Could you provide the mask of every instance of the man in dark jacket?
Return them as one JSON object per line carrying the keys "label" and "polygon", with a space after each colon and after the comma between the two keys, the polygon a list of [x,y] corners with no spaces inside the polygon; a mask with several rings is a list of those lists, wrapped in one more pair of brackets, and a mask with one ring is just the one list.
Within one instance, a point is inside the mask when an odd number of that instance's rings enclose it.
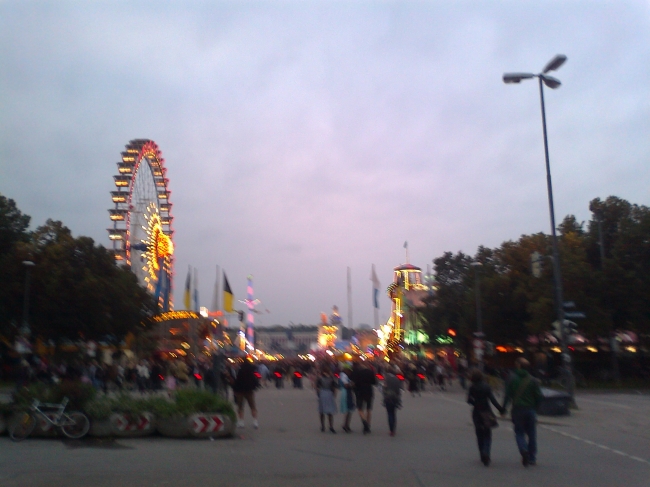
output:
{"label": "man in dark jacket", "polygon": [[244,401],[248,402],[253,420],[253,425],[256,430],[258,428],[257,413],[254,394],[255,389],[258,387],[258,380],[255,374],[256,370],[251,358],[246,358],[240,367],[232,387],[236,404],[238,408],[238,418],[237,427],[242,429],[245,425],[244,420]]}
{"label": "man in dark jacket", "polygon": [[359,364],[355,361],[353,368],[351,379],[354,385],[356,397],[356,404],[363,426],[363,434],[370,433],[372,410],[374,391],[373,386],[377,384],[377,380],[375,374],[368,363]]}
{"label": "man in dark jacket", "polygon": [[531,366],[523,357],[516,360],[514,376],[507,385],[503,407],[504,411],[512,401],[512,417],[517,445],[522,457],[522,465],[527,466],[536,464],[537,445],[536,438],[536,409],[543,397],[539,384],[530,374],[527,369]]}

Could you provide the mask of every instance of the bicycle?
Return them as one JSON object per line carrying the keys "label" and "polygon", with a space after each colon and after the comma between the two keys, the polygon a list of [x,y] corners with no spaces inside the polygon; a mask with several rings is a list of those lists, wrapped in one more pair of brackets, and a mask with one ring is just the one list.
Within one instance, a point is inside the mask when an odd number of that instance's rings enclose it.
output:
{"label": "bicycle", "polygon": [[53,426],[59,428],[64,435],[72,439],[80,439],[88,433],[90,426],[89,420],[85,414],[77,411],[65,412],[65,409],[69,401],[66,396],[60,404],[48,403],[42,403],[35,399],[29,409],[18,414],[18,417],[9,428],[9,434],[12,440],[18,442],[28,437],[33,431],[36,425],[37,417],[41,418]]}

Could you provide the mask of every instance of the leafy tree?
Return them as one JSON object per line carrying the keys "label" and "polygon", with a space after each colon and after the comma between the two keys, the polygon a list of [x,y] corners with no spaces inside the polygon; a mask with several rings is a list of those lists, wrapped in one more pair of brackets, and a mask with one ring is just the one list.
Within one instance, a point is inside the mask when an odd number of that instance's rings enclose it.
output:
{"label": "leafy tree", "polygon": [[[650,209],[612,196],[603,201],[597,198],[589,203],[595,217],[586,225],[569,214],[559,225],[559,247],[564,299],[575,302],[578,309],[585,312],[587,318],[578,322],[580,331],[589,337],[606,336],[611,329],[626,329],[648,334],[650,330],[650,303],[647,297],[650,293]],[[521,342],[530,334],[539,334],[550,330],[556,314],[551,237],[542,233],[520,237],[519,241],[509,241],[494,249],[479,247],[474,258],[462,253],[445,252],[441,257],[434,259],[434,269],[439,289],[427,308],[422,313],[431,334],[441,333],[447,328],[454,328],[467,338],[476,327],[474,274],[470,266],[472,262],[479,262],[483,329],[489,340],[501,342]],[[541,273],[537,277],[532,274],[531,259],[534,252],[541,254]],[[605,257],[604,262],[600,256],[598,222],[595,215],[600,216]]]}
{"label": "leafy tree", "polygon": [[26,272],[22,262],[29,259],[36,264],[31,270],[29,323],[34,335],[47,339],[98,339],[109,335],[119,340],[129,332],[137,333],[148,326],[149,318],[157,310],[153,298],[138,282],[136,277],[128,268],[117,266],[111,252],[88,237],[73,237],[71,231],[60,222],[49,220],[33,232],[27,232],[30,217],[21,213],[13,201],[0,195],[0,333],[10,340],[18,329],[17,324],[21,322]]}
{"label": "leafy tree", "polygon": [[35,231],[32,239],[37,263],[34,269],[34,302],[32,324],[33,331],[46,338],[97,339],[109,334],[121,339],[127,332],[137,330],[146,318],[154,312],[155,306],[149,293],[139,285],[134,274],[125,268],[116,266],[112,254],[102,246],[95,246],[94,241],[87,237],[73,238],[69,229],[60,222],[49,220]]}
{"label": "leafy tree", "polygon": [[24,251],[25,245],[29,240],[28,226],[31,218],[23,214],[16,206],[15,201],[0,194],[0,334],[7,334],[16,329],[22,318],[22,299],[24,286],[25,270],[21,261],[29,259],[29,255]]}

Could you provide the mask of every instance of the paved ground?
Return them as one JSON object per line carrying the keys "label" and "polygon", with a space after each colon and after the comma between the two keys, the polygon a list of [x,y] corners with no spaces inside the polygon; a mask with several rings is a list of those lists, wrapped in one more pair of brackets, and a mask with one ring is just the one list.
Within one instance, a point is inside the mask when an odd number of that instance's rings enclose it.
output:
{"label": "paved ground", "polygon": [[7,437],[0,438],[0,487],[152,486],[371,486],[480,486],[484,487],[535,486],[650,487],[650,396],[626,394],[581,394],[577,397],[580,410],[566,418],[540,418],[538,466],[525,469],[520,463],[509,421],[505,421],[494,431],[492,465],[487,469],[479,462],[469,411],[461,391],[425,393],[420,398],[405,397],[403,409],[398,412],[398,435],[394,438],[388,437],[385,410],[376,406],[372,435],[361,435],[358,417],[353,422],[354,434],[348,435],[340,431],[341,417],[337,418],[338,434],[320,433],[314,393],[310,390],[266,389],[258,394],[261,428],[256,431],[247,425],[238,438],[229,440],[172,440],[155,437],[114,442],[45,440],[31,439],[14,445]]}

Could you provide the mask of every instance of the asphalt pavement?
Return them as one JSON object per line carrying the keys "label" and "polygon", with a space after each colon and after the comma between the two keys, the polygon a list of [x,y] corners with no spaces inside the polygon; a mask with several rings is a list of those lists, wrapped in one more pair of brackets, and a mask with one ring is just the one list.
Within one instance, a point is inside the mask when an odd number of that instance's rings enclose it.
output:
{"label": "asphalt pavement", "polygon": [[264,389],[257,394],[260,428],[254,431],[247,413],[247,426],[234,439],[204,440],[177,440],[155,437],[139,439],[91,440],[28,439],[21,443],[13,443],[5,436],[0,439],[0,487],[155,486],[255,486],[344,486],[483,487],[534,486],[650,487],[650,396],[630,394],[578,394],[578,409],[569,417],[540,417],[538,429],[538,466],[525,468],[521,465],[510,422],[503,419],[493,433],[492,464],[486,468],[480,463],[468,405],[457,383],[450,392],[426,391],[419,397],[404,396],[403,407],[398,413],[397,436],[389,437],[385,410],[378,399],[375,404],[372,433],[363,436],[358,416],[354,416],[352,435],[341,431],[342,415],[336,417],[337,434],[320,431],[315,393],[309,389]]}

